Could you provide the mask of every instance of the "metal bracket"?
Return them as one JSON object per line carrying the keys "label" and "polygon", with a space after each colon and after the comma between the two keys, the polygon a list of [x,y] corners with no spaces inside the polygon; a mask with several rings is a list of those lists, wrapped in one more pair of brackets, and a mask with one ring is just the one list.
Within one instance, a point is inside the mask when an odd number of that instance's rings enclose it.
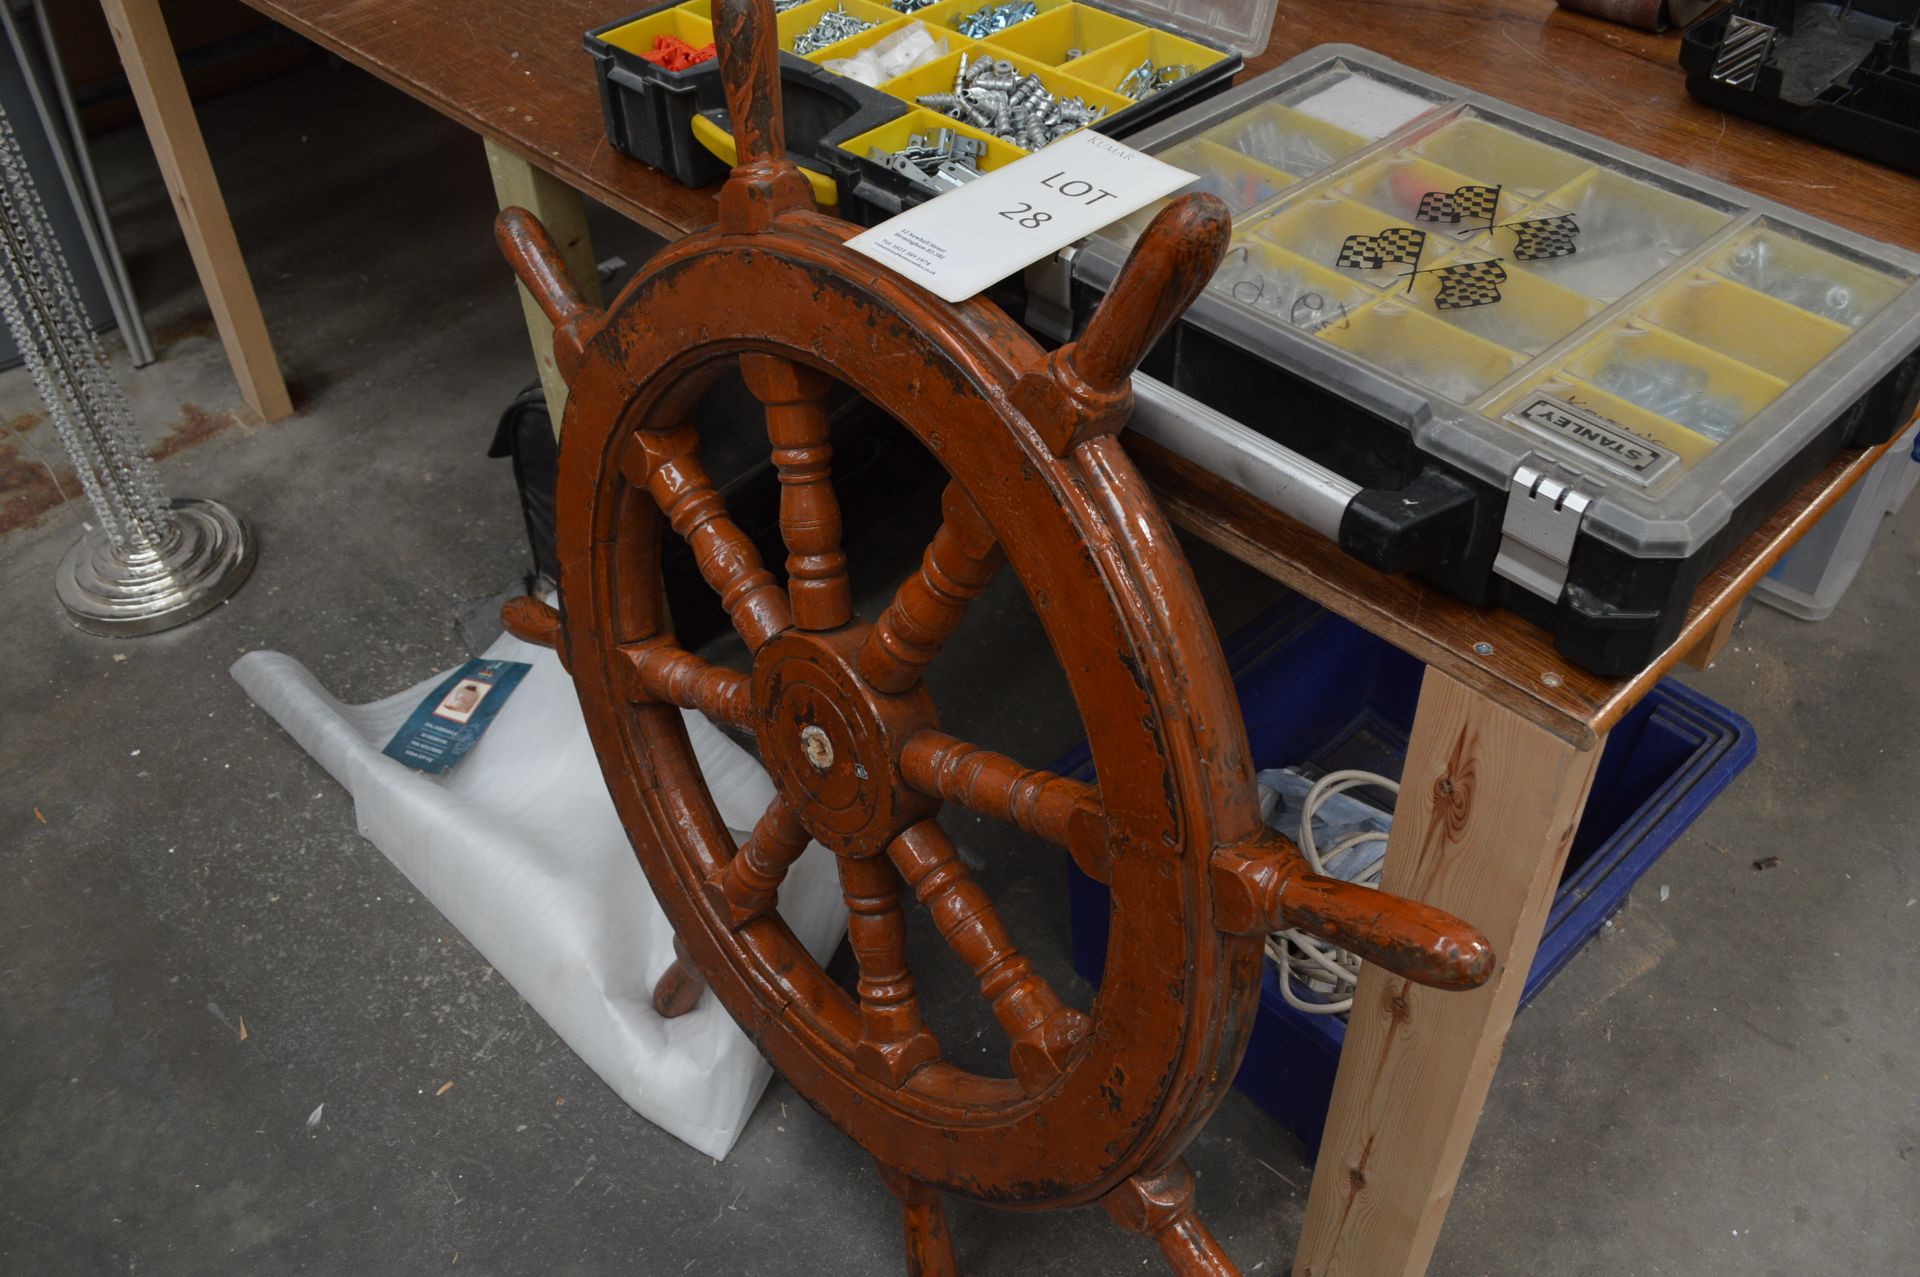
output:
{"label": "metal bracket", "polygon": [[1575,490],[1568,481],[1554,477],[1534,465],[1522,463],[1512,475],[1502,529],[1503,538],[1493,569],[1500,575],[1549,600],[1557,602],[1567,581],[1568,567],[1582,517],[1591,504],[1592,495]]}
{"label": "metal bracket", "polygon": [[1062,344],[1074,337],[1074,319],[1071,306],[1072,262],[1079,249],[1074,244],[1025,267],[1023,277],[1028,300],[1022,322],[1029,329]]}
{"label": "metal bracket", "polygon": [[1751,88],[1770,52],[1777,31],[1773,26],[1737,15],[1729,15],[1711,74],[1712,79],[1736,88]]}

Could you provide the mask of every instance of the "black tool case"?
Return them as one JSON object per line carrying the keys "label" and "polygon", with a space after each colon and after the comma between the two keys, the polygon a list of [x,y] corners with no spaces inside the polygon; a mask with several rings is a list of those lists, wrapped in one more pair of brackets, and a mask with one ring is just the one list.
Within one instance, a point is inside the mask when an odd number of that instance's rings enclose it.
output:
{"label": "black tool case", "polygon": [[1728,8],[1690,27],[1683,35],[1680,56],[1690,93],[1700,101],[1920,175],[1920,0],[1849,0],[1845,3],[1798,3],[1793,0],[1739,0]]}
{"label": "black tool case", "polygon": [[[1076,96],[1109,112],[1091,128],[1116,137],[1131,134],[1229,87],[1247,54],[1266,47],[1276,0],[1104,0],[1035,0],[1036,16],[975,40],[961,34],[953,25],[981,7],[981,0],[941,0],[905,14],[870,0],[807,0],[777,15],[788,148],[809,174],[822,204],[838,204],[842,217],[871,226],[937,193],[871,158],[872,149],[899,150],[911,135],[942,128],[990,143],[978,167],[985,172],[1028,153],[915,103],[919,96],[949,90],[960,55],[1010,60],[1020,74],[1037,73],[1059,97]],[[586,33],[585,48],[593,56],[611,145],[688,185],[701,186],[725,176],[730,166],[724,94],[714,59],[674,73],[639,56],[660,36],[673,35],[698,48],[712,41],[711,0],[671,0]],[[830,71],[820,64],[846,57],[918,20],[946,37],[947,57],[873,88]],[[875,26],[867,31],[801,56],[792,51],[795,38],[835,5]],[[1191,67],[1191,73],[1167,89],[1134,103],[1113,90],[1125,73],[1143,60]]]}
{"label": "black tool case", "polygon": [[[1323,46],[1132,139],[1133,144],[1192,171],[1235,209],[1235,238],[1213,283],[1142,367],[1134,428],[1311,524],[1371,567],[1417,572],[1473,602],[1498,604],[1542,624],[1569,658],[1604,675],[1635,673],[1675,639],[1701,578],[1839,451],[1887,441],[1911,416],[1920,387],[1920,259],[1349,46]],[[1145,209],[1028,273],[1030,324],[1054,319],[1062,339],[1091,315],[1154,209]]]}
{"label": "black tool case", "polygon": [[[710,59],[681,71],[670,71],[638,55],[658,35],[674,35],[697,47],[713,42],[704,2],[671,1],[587,33],[584,44],[594,60],[610,144],[618,151],[660,169],[687,186],[703,186],[727,176],[732,163],[700,140],[694,121],[703,116],[712,122],[714,138],[731,135],[717,60]],[[863,84],[827,72],[814,63],[783,49],[779,57],[788,150],[802,163],[823,172],[837,140],[867,132],[907,112],[904,104]]]}

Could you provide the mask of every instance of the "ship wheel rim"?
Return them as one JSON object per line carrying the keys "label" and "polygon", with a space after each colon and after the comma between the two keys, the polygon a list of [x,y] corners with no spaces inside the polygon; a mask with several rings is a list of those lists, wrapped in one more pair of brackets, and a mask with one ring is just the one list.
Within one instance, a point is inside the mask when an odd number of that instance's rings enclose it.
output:
{"label": "ship wheel rim", "polygon": [[[1244,736],[1228,691],[1229,730],[1198,731],[1196,718],[1221,711],[1218,687],[1187,707],[1140,668],[1139,657],[1156,644],[1185,679],[1224,681],[1212,631],[1179,634],[1141,600],[1144,592],[1192,589],[1182,557],[1123,453],[1101,447],[1096,458],[1057,459],[1014,400],[1021,375],[1041,368],[1042,351],[1009,321],[984,306],[938,311],[849,259],[834,228],[812,226],[745,237],[693,236],[657,259],[615,307],[574,376],[561,452],[560,550],[570,661],[614,801],[661,905],[724,1004],[801,1094],[884,1163],[963,1196],[1033,1209],[1093,1200],[1145,1165],[1171,1158],[1213,1110],[1232,1075],[1259,980],[1257,944],[1211,927],[1205,858],[1220,838],[1219,814],[1195,786],[1197,771],[1246,772]],[[929,448],[999,539],[1063,667],[1110,801],[1106,822],[1113,860],[1114,940],[1089,1031],[1059,1076],[1037,1092],[935,1061],[888,1091],[853,1063],[858,1008],[774,916],[735,931],[702,896],[701,881],[733,851],[673,705],[624,702],[616,644],[643,641],[660,626],[658,544],[672,531],[621,458],[684,411],[713,374],[744,353],[770,354],[826,373],[890,414]],[[928,376],[911,392],[859,355],[856,335],[878,324]],[[736,323],[729,283],[826,307],[834,319],[763,296],[751,324]],[[1146,714],[1089,713],[1089,699],[1130,685]],[[1023,509],[1005,489],[1010,475],[1047,498]],[[1057,1106],[1075,1117],[1036,1135],[1035,1120]],[[1168,942],[1182,952],[1175,979],[1166,978]],[[1112,846],[1112,831],[1125,825],[1131,845]]]}

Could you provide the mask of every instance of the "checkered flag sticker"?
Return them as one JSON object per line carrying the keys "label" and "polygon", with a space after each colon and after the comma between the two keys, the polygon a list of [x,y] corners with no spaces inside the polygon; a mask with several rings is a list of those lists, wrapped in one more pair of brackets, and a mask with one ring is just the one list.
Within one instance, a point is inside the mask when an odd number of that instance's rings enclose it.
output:
{"label": "checkered flag sticker", "polygon": [[1517,239],[1512,255],[1515,260],[1526,261],[1557,258],[1572,255],[1578,250],[1575,239],[1580,230],[1573,215],[1559,215],[1504,224],[1503,228],[1513,231]]}
{"label": "checkered flag sticker", "polygon": [[1416,267],[1424,250],[1426,239],[1425,232],[1411,227],[1390,227],[1374,235],[1356,234],[1345,237],[1336,260],[1336,266],[1353,269],[1380,269],[1391,262]]}
{"label": "checkered flag sticker", "polygon": [[1497,303],[1503,299],[1498,285],[1507,281],[1507,274],[1497,259],[1472,262],[1434,269],[1432,273],[1439,285],[1434,304],[1439,309],[1464,309]]}
{"label": "checkered flag sticker", "polygon": [[1501,188],[1496,186],[1467,185],[1448,192],[1435,191],[1424,194],[1419,201],[1416,216],[1418,220],[1442,223],[1458,223],[1464,220],[1484,221],[1491,224],[1495,218]]}

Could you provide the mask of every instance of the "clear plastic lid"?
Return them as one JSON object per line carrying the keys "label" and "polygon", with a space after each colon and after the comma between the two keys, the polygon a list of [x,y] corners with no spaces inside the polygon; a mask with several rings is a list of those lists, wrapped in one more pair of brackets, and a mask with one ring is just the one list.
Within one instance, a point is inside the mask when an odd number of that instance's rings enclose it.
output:
{"label": "clear plastic lid", "polygon": [[1254,56],[1265,50],[1271,37],[1279,0],[1099,0],[1102,6],[1174,32],[1234,49],[1246,56]]}

